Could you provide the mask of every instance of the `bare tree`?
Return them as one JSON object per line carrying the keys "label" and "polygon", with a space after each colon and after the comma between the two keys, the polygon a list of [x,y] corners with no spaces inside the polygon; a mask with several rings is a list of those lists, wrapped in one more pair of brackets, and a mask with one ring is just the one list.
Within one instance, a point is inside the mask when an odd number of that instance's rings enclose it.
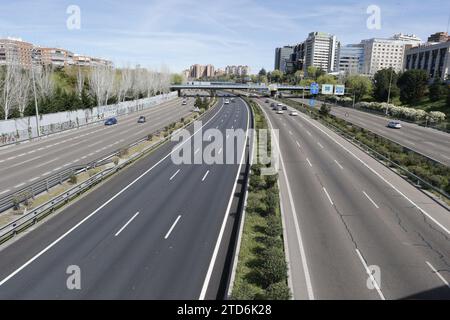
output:
{"label": "bare tree", "polygon": [[18,77],[18,81],[19,83],[16,90],[16,98],[17,106],[19,110],[20,114],[20,117],[24,117],[24,113],[27,106],[30,100],[31,90],[31,79],[30,72],[26,70],[24,70],[19,72]]}
{"label": "bare tree", "polygon": [[0,82],[0,91],[1,93],[0,102],[3,108],[4,114],[4,119],[7,120],[13,109],[17,104],[17,89],[20,84],[19,78],[20,70],[18,63],[12,62],[6,65],[2,74],[2,78]]}
{"label": "bare tree", "polygon": [[36,69],[34,76],[38,93],[41,98],[50,98],[54,91],[54,87],[53,72],[52,68],[48,66],[43,66],[41,67]]}
{"label": "bare tree", "polygon": [[95,97],[98,106],[105,104],[106,106],[108,100],[114,89],[114,81],[115,73],[114,69],[108,67],[98,66],[90,69],[89,85],[91,94]]}
{"label": "bare tree", "polygon": [[118,101],[125,101],[127,94],[132,90],[133,84],[134,71],[128,67],[127,67],[123,69],[122,68],[120,77],[118,79],[118,86],[117,84],[118,90],[117,88]]}

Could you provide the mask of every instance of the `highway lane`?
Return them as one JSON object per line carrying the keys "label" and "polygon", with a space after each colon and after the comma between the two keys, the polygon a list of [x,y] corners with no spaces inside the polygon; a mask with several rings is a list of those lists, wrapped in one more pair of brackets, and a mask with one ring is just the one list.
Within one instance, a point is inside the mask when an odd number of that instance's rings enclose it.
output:
{"label": "highway lane", "polygon": [[[450,298],[450,289],[445,282],[450,282],[450,242],[449,238],[450,222],[449,212],[438,205],[417,189],[346,141],[323,126],[301,114],[297,117],[292,117],[287,114],[277,115],[260,99],[274,127],[280,129],[280,147],[294,205],[305,253],[304,257],[299,258],[299,240],[292,223],[288,222],[289,260],[298,262],[292,267],[294,291],[298,297],[306,297],[304,282],[308,272],[314,298],[319,299],[370,299],[435,298]],[[367,268],[372,265],[379,267],[380,273],[379,289],[369,289],[366,284],[368,279]],[[286,198],[287,189],[281,184],[281,190],[285,208],[290,206]],[[307,273],[298,264],[307,260]],[[434,273],[433,268],[440,271]]]}
{"label": "highway lane", "polygon": [[[0,299],[44,299],[51,298],[66,299],[103,298],[124,299],[198,299],[202,290],[223,222],[227,219],[226,212],[238,169],[239,163],[224,165],[217,164],[175,165],[169,155],[176,143],[169,143],[152,154],[112,179],[41,226],[0,251]],[[227,105],[215,111],[203,121],[204,129],[216,128],[226,135],[225,129],[248,127],[248,109],[239,99],[233,104]],[[78,265],[81,271],[81,290],[67,290],[66,283],[68,276],[65,272],[68,265]],[[196,146],[192,146],[191,154],[198,154]],[[224,153],[229,150],[220,150],[216,152]]]}
{"label": "highway lane", "polygon": [[[429,128],[422,127],[415,124],[402,121],[403,129],[397,130],[387,128],[388,119],[381,116],[341,106],[332,106],[331,110],[331,114],[374,132],[391,140],[429,157],[450,167],[450,134],[444,132]],[[309,101],[305,99],[291,99],[308,105]],[[321,102],[317,102],[317,107],[320,107]]]}
{"label": "highway lane", "polygon": [[[44,178],[61,170],[77,164],[84,164],[107,155],[113,151],[125,146],[138,139],[190,114],[193,108],[194,99],[189,99],[187,105],[183,106],[180,98],[152,107],[144,111],[138,112],[118,118],[118,124],[113,126],[106,126],[102,123],[50,136],[43,139],[10,147],[5,149],[0,149],[0,173],[3,178],[0,183],[0,195],[4,195],[12,192],[40,179]],[[147,123],[137,124],[137,118],[141,115],[147,116]]]}

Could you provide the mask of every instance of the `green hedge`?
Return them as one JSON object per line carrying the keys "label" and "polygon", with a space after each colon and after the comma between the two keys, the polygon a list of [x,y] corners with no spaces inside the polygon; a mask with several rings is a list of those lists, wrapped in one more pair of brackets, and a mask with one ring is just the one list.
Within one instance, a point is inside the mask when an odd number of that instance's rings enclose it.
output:
{"label": "green hedge", "polygon": [[[290,289],[287,284],[287,265],[285,257],[283,241],[283,233],[279,203],[278,180],[277,175],[269,176],[261,176],[262,165],[254,164],[251,169],[250,184],[240,251],[233,290],[231,298],[241,300],[268,299],[272,300],[279,299],[285,300],[291,297]],[[259,107],[252,101],[246,101],[252,108],[255,119],[255,129],[268,129],[267,123]]]}

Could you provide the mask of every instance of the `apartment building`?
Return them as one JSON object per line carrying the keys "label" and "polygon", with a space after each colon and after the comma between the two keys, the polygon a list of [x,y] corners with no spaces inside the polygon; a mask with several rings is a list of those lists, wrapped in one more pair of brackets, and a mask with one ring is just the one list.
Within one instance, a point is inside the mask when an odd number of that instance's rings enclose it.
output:
{"label": "apartment building", "polygon": [[225,67],[225,74],[230,75],[242,76],[246,76],[249,75],[250,70],[248,66],[246,65],[230,65]]}
{"label": "apartment building", "polygon": [[113,63],[109,60],[75,54],[68,50],[60,48],[52,48],[37,46],[19,39],[13,38],[8,38],[4,39],[0,39],[0,65],[5,64],[16,63],[25,68],[30,68],[32,64],[36,64],[49,65],[57,67],[64,67],[74,65],[94,67],[95,66],[105,66],[112,67]]}
{"label": "apartment building", "polygon": [[8,38],[4,39],[0,39],[0,65],[11,64],[17,64],[25,68],[30,68],[33,62],[32,56],[33,48],[33,44],[26,42],[21,39],[17,38]]}
{"label": "apartment building", "polygon": [[433,34],[429,37],[428,38],[427,42],[430,43],[438,43],[450,41],[450,37],[448,33],[449,32],[438,32],[434,34]]}

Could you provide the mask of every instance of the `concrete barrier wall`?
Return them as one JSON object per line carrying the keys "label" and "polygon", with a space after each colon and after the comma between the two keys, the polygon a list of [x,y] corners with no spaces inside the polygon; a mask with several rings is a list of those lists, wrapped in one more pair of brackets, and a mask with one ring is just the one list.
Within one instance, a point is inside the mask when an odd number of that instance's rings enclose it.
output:
{"label": "concrete barrier wall", "polygon": [[[83,109],[40,115],[40,123],[41,135],[46,135],[82,126],[100,121],[113,116],[120,116],[143,110],[166,101],[177,98],[177,92],[172,92],[167,94],[131,101],[122,102],[117,104],[97,107],[90,109]],[[0,121],[0,146],[25,140],[31,139],[37,137],[37,132],[36,117],[32,116],[17,119],[5,120]]]}

